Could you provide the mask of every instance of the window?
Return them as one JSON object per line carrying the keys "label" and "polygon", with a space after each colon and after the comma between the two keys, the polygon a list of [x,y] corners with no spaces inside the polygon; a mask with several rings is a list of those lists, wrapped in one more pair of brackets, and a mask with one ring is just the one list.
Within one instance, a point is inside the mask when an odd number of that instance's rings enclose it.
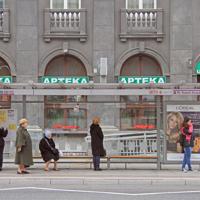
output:
{"label": "window", "polygon": [[50,3],[50,7],[54,9],[77,9],[81,8],[81,0],[51,0]]}
{"label": "window", "polygon": [[151,8],[156,9],[157,7],[157,0],[126,0],[126,8],[129,9],[153,9]]}
{"label": "window", "polygon": [[4,8],[4,1],[6,0],[0,0],[0,8]]}
{"label": "window", "polygon": [[121,96],[121,102],[125,102],[126,104],[126,108],[121,109],[121,130],[139,130],[156,129],[156,110],[155,99],[154,97],[142,96],[133,96],[125,97]]}
{"label": "window", "polygon": [[[72,97],[64,96],[47,96],[49,97],[45,97],[45,127],[56,129],[62,129],[69,130],[73,129],[82,130],[86,130],[87,128],[87,112],[86,108],[79,108],[79,104],[83,104],[87,101],[85,96],[80,96],[77,100],[77,96],[70,96]],[[78,109],[74,109],[77,107],[78,105]]]}

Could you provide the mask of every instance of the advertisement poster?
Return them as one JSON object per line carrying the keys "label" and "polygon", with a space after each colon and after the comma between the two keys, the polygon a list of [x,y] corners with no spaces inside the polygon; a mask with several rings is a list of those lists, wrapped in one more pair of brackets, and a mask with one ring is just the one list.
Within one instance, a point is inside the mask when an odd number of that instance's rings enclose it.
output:
{"label": "advertisement poster", "polygon": [[17,111],[13,109],[0,109],[0,127],[3,127],[8,129],[8,137],[7,135],[6,140],[10,140],[14,139],[16,135],[17,123]]}
{"label": "advertisement poster", "polygon": [[167,156],[167,160],[182,160],[183,155],[181,145],[180,147],[179,139],[181,132],[180,134],[180,129],[183,122],[185,116],[189,117],[192,121],[194,126],[195,144],[193,151],[192,160],[200,160],[200,105],[167,105],[166,128],[165,135],[166,133]]}

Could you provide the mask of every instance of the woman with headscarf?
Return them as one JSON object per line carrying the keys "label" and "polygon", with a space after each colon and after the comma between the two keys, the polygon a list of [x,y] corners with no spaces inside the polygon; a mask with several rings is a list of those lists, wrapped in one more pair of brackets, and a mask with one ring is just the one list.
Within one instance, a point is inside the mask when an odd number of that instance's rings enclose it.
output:
{"label": "woman with headscarf", "polygon": [[54,166],[53,170],[57,171],[57,162],[59,159],[59,152],[57,148],[56,150],[55,144],[52,137],[52,132],[46,128],[44,136],[40,142],[39,147],[42,157],[45,163],[45,167],[44,169],[45,171],[49,171],[49,165],[53,159],[54,165]]}
{"label": "woman with headscarf", "polygon": [[32,141],[30,135],[27,130],[28,122],[28,120],[26,119],[21,119],[19,122],[19,127],[17,131],[16,138],[16,151],[15,164],[19,165],[18,166],[18,170],[17,173],[20,174],[30,174],[28,173],[30,172],[26,171],[26,167],[33,165],[32,147]]}

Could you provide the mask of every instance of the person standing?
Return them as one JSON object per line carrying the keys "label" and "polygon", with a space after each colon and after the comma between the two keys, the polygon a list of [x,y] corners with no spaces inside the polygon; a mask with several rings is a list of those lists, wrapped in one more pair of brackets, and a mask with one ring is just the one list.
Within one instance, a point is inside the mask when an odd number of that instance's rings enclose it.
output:
{"label": "person standing", "polygon": [[100,119],[99,117],[95,117],[94,116],[92,125],[90,127],[91,143],[93,159],[94,170],[97,171],[101,171],[100,164],[100,157],[105,156],[105,150],[103,146],[103,140],[104,138],[102,130],[100,126],[99,127]]}
{"label": "person standing", "polygon": [[4,139],[7,135],[8,134],[8,130],[3,128],[2,126],[0,129],[0,171],[2,171],[3,159],[3,154],[5,143]]}
{"label": "person standing", "polygon": [[[186,172],[188,171],[192,171],[191,160],[192,149],[194,146],[194,140],[193,129],[193,125],[191,119],[187,117],[185,117],[183,123],[181,130],[182,136],[182,145],[184,149],[184,156],[182,164],[182,171]],[[186,166],[187,164],[188,168],[186,170]]]}
{"label": "person standing", "polygon": [[52,137],[52,134],[50,130],[46,129],[45,131],[44,138],[41,139],[39,146],[40,151],[43,159],[45,163],[45,167],[44,169],[45,171],[49,171],[49,165],[53,159],[54,162],[54,166],[53,170],[56,171],[58,171],[57,166],[57,162],[59,159],[59,153],[58,149],[56,149],[54,141]]}
{"label": "person standing", "polygon": [[21,119],[19,122],[19,127],[17,131],[16,138],[16,151],[15,164],[19,165],[18,166],[17,174],[30,174],[28,173],[30,172],[26,171],[26,167],[33,165],[32,147],[32,141],[30,135],[27,130],[28,122],[28,120],[26,119]]}

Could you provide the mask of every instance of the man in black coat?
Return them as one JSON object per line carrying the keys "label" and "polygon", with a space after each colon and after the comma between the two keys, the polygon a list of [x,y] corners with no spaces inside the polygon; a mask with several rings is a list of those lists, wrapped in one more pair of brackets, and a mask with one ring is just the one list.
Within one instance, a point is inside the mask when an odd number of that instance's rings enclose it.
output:
{"label": "man in black coat", "polygon": [[8,134],[8,130],[3,128],[2,126],[0,129],[0,172],[2,170],[3,160],[3,154],[5,143],[4,139],[7,135]]}

